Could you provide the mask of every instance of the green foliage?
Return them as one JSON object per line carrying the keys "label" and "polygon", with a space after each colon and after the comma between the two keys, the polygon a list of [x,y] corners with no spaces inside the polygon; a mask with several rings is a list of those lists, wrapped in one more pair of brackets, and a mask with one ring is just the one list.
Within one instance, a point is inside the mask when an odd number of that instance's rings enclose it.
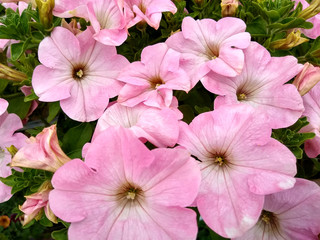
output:
{"label": "green foliage", "polygon": [[21,191],[23,192],[23,195],[30,195],[38,191],[39,188],[43,182],[47,180],[51,180],[52,176],[52,173],[47,171],[34,169],[27,168],[23,168],[22,172],[12,169],[12,175],[9,176],[5,178],[0,178],[1,181],[5,184],[12,187],[12,189],[11,193],[14,194]]}
{"label": "green foliage", "polygon": [[313,133],[299,133],[299,130],[303,127],[309,124],[306,117],[304,117],[299,119],[296,123],[288,128],[281,129],[277,129],[273,130],[272,135],[272,137],[276,139],[288,147],[293,153],[296,157],[297,159],[301,159],[303,156],[303,149],[302,151],[301,146],[307,139],[311,139],[316,135]]}

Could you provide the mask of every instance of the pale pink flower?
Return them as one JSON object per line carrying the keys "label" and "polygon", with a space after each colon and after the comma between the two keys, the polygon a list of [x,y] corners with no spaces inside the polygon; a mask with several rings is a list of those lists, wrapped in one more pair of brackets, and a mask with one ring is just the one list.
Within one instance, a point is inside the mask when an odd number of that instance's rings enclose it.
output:
{"label": "pale pink flower", "polygon": [[195,239],[197,234],[196,213],[190,209],[184,208],[191,204],[196,196],[200,182],[200,172],[196,163],[184,149],[174,149],[158,148],[151,151],[128,130],[121,128],[109,128],[98,136],[90,146],[84,162],[79,159],[75,159],[62,166],[53,176],[52,183],[54,188],[49,195],[50,206],[54,214],[63,220],[71,223],[68,233],[69,240],[105,239],[130,240],[167,239],[178,240]]}
{"label": "pale pink flower", "polygon": [[293,82],[293,84],[298,90],[301,96],[305,95],[311,89],[320,81],[320,68],[318,67],[316,67],[311,64],[307,62],[307,63],[304,64],[304,68],[302,70],[296,77]]}
{"label": "pale pink flower", "polygon": [[[20,119],[17,115],[13,114],[9,114],[5,112],[7,104],[2,98],[0,103],[2,114],[0,114],[0,173],[0,177],[7,178],[11,173],[11,169],[8,165],[11,160],[11,155],[6,148],[13,145],[17,148],[23,147],[26,137],[21,133],[15,133],[15,131],[23,127],[22,123]],[[0,181],[0,203],[8,200],[11,196],[11,188]]]}
{"label": "pale pink flower", "polygon": [[131,107],[136,105],[142,102],[146,105],[159,108],[164,107],[168,107],[171,105],[173,97],[173,90],[178,90],[189,91],[191,88],[189,78],[185,71],[180,68],[180,53],[168,48],[168,46],[164,43],[160,43],[144,48],[141,54],[141,61],[131,63],[131,64],[124,69],[117,79],[123,82],[127,83],[121,90],[119,94],[118,101],[122,104]]}
{"label": "pale pink flower", "polygon": [[39,101],[49,102],[60,101],[61,109],[71,118],[78,121],[93,121],[99,118],[103,113],[109,102],[109,98],[115,97],[119,92],[123,84],[115,79],[121,71],[129,63],[126,58],[116,53],[116,48],[111,46],[106,46],[95,41],[89,29],[75,36],[72,32],[62,27],[56,27],[51,34],[51,36],[44,39],[40,44],[38,53],[40,62],[43,64],[36,67],[33,74],[32,83],[35,92],[39,97]]}
{"label": "pale pink flower", "polygon": [[194,20],[192,17],[185,17],[182,23],[182,31],[172,35],[166,42],[170,48],[182,53],[182,58],[184,61],[184,67],[192,77],[192,87],[203,77],[210,72],[214,72],[226,76],[233,77],[241,73],[244,63],[244,57],[243,50],[249,46],[250,42],[250,34],[245,32],[246,25],[241,19],[229,17],[222,18],[217,22],[211,19]]}
{"label": "pale pink flower", "polygon": [[170,12],[174,14],[178,11],[174,3],[170,0],[160,0],[162,1],[156,0],[124,0],[124,7],[128,23],[127,26],[129,28],[133,26],[139,22],[146,22],[150,26],[157,30],[159,26],[162,16],[162,12]]}
{"label": "pale pink flower", "polygon": [[320,93],[320,84],[318,83],[307,93],[302,97],[305,109],[304,113],[303,111],[303,116],[306,116],[309,123],[308,125],[301,129],[301,132],[311,132],[315,133],[315,137],[312,139],[307,140],[304,145],[304,149],[306,154],[311,158],[317,157],[320,153],[320,97],[319,99]]}
{"label": "pale pink flower", "polygon": [[[320,37],[320,13],[306,20],[309,22],[313,24],[313,28],[309,29],[300,29],[301,32],[308,37],[312,39],[316,39],[319,35]],[[303,7],[302,9],[309,7],[309,3],[305,0],[292,0],[296,3],[296,7],[300,1]]]}
{"label": "pale pink flower", "polygon": [[304,109],[302,99],[295,86],[291,84],[285,84],[301,71],[303,66],[297,63],[297,59],[293,56],[279,57],[271,57],[269,52],[262,46],[253,41],[248,48],[244,50],[245,56],[245,63],[243,71],[239,76],[233,77],[226,77],[210,72],[202,81],[204,87],[211,92],[222,96],[218,96],[215,100],[215,108],[228,104],[233,104],[237,103],[254,106],[257,112],[265,113],[267,117],[265,121],[270,123],[272,128],[282,128],[287,127],[296,122],[301,115]]}
{"label": "pale pink flower", "polygon": [[285,146],[271,137],[271,129],[265,122],[264,115],[256,115],[251,107],[236,105],[224,107],[213,111],[200,114],[188,125],[181,121],[178,143],[200,160],[199,165],[201,169],[202,179],[198,196],[195,201],[201,216],[209,227],[222,236],[230,238],[239,236],[252,227],[258,219],[263,206],[264,195],[292,188],[296,180],[292,177],[296,174],[296,158]]}
{"label": "pale pink flower", "polygon": [[53,14],[60,17],[71,17],[73,16],[85,18],[86,20],[90,21],[91,25],[90,29],[94,31],[93,38],[99,42],[106,45],[117,46],[121,45],[127,38],[128,34],[127,29],[126,19],[124,15],[123,3],[122,0],[83,0],[77,1],[63,0],[59,0],[55,2]]}
{"label": "pale pink flower", "polygon": [[296,179],[296,183],[294,187],[288,190],[266,196],[264,206],[259,220],[253,228],[240,237],[233,239],[236,240],[255,240],[259,239],[272,240],[318,240],[318,236],[320,232],[320,188],[316,183],[303,179]]}
{"label": "pale pink flower", "polygon": [[99,119],[93,137],[93,139],[106,129],[112,126],[121,126],[130,129],[134,134],[138,138],[144,142],[147,140],[157,147],[173,147],[177,142],[179,131],[179,120],[177,115],[171,108],[164,108],[160,109],[147,106],[143,104],[140,104],[132,108],[120,105],[119,103],[115,103],[107,109]]}
{"label": "pale pink flower", "polygon": [[55,215],[52,212],[49,205],[49,194],[52,189],[51,183],[47,181],[43,183],[37,192],[31,195],[25,196],[26,200],[21,207],[20,205],[19,208],[24,214],[24,218],[23,225],[25,225],[29,223],[32,219],[37,218],[40,213],[41,215],[41,210],[44,210],[46,217],[51,221],[57,223]]}
{"label": "pale pink flower", "polygon": [[8,102],[4,99],[0,98],[0,116],[6,111],[8,106]]}
{"label": "pale pink flower", "polygon": [[64,164],[71,160],[62,150],[59,145],[56,129],[56,125],[52,125],[51,127],[45,128],[35,137],[31,137],[26,141],[26,145],[21,148],[15,155],[12,160],[10,165],[13,167],[24,167],[29,168],[40,169],[49,171],[54,172]]}

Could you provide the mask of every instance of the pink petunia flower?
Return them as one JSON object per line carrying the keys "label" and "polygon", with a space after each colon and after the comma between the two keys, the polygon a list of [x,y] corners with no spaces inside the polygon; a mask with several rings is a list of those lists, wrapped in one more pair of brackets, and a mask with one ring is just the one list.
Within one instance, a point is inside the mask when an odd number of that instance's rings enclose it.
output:
{"label": "pink petunia flower", "polygon": [[171,108],[165,108],[161,109],[149,107],[143,104],[140,104],[132,108],[120,105],[119,103],[115,103],[107,109],[99,119],[93,136],[93,139],[106,129],[112,126],[121,126],[130,129],[134,134],[138,138],[144,142],[147,140],[157,147],[173,147],[177,143],[179,131],[179,119],[176,113]]}
{"label": "pink petunia flower", "polygon": [[6,111],[8,106],[8,102],[4,99],[0,98],[0,116]]}
{"label": "pink petunia flower", "polygon": [[13,167],[24,167],[29,168],[40,169],[49,171],[54,172],[64,164],[71,160],[62,150],[59,145],[56,129],[56,125],[53,125],[45,129],[35,137],[31,137],[27,140],[25,145],[16,153],[12,160],[10,165]]}
{"label": "pink petunia flower", "polygon": [[159,108],[168,107],[172,104],[173,94],[173,90],[179,90],[188,91],[191,89],[189,77],[185,71],[180,68],[180,53],[168,48],[168,46],[164,43],[160,43],[144,48],[141,54],[141,61],[132,63],[124,69],[117,79],[127,84],[119,92],[118,102],[126,106],[132,107],[142,102],[146,105]]}
{"label": "pink petunia flower", "polygon": [[244,63],[244,57],[243,50],[249,46],[250,42],[250,34],[245,32],[246,26],[242,20],[237,18],[227,17],[223,18],[217,22],[211,19],[194,20],[192,17],[185,17],[182,23],[182,31],[174,34],[168,38],[166,42],[170,48],[182,53],[183,65],[192,79],[192,87],[203,77],[207,75],[210,72],[214,72],[226,76],[233,77],[241,73]]}
{"label": "pink petunia flower", "polygon": [[190,205],[196,196],[200,182],[200,172],[196,163],[184,149],[174,149],[158,148],[150,151],[129,131],[122,128],[109,128],[98,136],[91,144],[84,162],[79,159],[75,159],[62,166],[53,176],[52,183],[54,188],[49,195],[50,206],[54,214],[65,221],[71,222],[68,234],[69,240],[94,239],[140,240],[157,239],[195,239],[197,234],[197,225],[195,212],[185,207]]}
{"label": "pink petunia flower", "polygon": [[129,28],[133,26],[139,22],[145,22],[152,27],[157,30],[159,26],[162,16],[162,12],[170,12],[174,14],[178,11],[174,3],[170,0],[160,0],[162,1],[154,0],[124,0],[124,7],[128,23],[127,27]]}
{"label": "pink petunia flower", "polygon": [[94,39],[103,44],[113,46],[119,46],[126,40],[128,35],[127,30],[127,26],[126,19],[124,15],[123,0],[82,0],[78,1],[62,0],[56,0],[53,14],[60,17],[70,17],[74,16],[83,18],[90,21],[91,25],[90,29],[94,32],[93,37]]}
{"label": "pink petunia flower", "polygon": [[254,227],[252,228],[242,236],[234,239],[235,240],[254,240],[258,239],[283,240],[317,240],[320,233],[320,188],[316,183],[303,179],[296,179],[296,183],[294,187],[288,190],[266,196],[263,210],[258,221]]}
{"label": "pink petunia flower", "polygon": [[180,121],[180,132],[178,143],[200,160],[199,164],[202,175],[202,180],[198,196],[195,201],[201,216],[210,228],[224,237],[235,237],[239,236],[251,228],[257,221],[263,206],[264,195],[292,188],[296,180],[292,177],[296,174],[296,158],[285,146],[271,137],[271,129],[265,122],[264,115],[256,115],[251,107],[232,105],[198,115],[189,125]]}
{"label": "pink petunia flower", "polygon": [[302,70],[303,66],[297,63],[297,59],[293,56],[279,57],[271,57],[269,52],[262,46],[253,41],[248,48],[244,50],[245,56],[245,64],[242,73],[238,76],[232,78],[219,75],[212,72],[207,75],[202,81],[205,88],[212,92],[223,96],[218,96],[215,100],[215,108],[228,104],[233,104],[237,103],[254,106],[257,112],[265,113],[268,118],[265,121],[270,123],[272,128],[282,128],[287,127],[296,122],[301,115],[304,109],[302,99],[295,86],[291,84],[285,84]]}
{"label": "pink petunia flower", "polygon": [[304,145],[304,149],[306,154],[311,158],[317,157],[320,153],[320,97],[319,99],[320,93],[320,84],[318,83],[307,93],[302,97],[305,109],[304,113],[303,111],[303,116],[306,116],[309,123],[309,124],[301,129],[301,132],[311,132],[315,133],[315,137],[312,139],[307,140]]}
{"label": "pink petunia flower", "polygon": [[129,64],[126,58],[116,53],[116,48],[98,43],[92,37],[91,30],[87,30],[75,36],[72,32],[62,27],[56,27],[51,34],[51,37],[47,37],[40,43],[39,50],[39,59],[42,64],[36,67],[33,74],[32,83],[35,92],[39,97],[39,101],[49,102],[60,101],[61,108],[72,119],[83,122],[96,120],[102,115],[109,102],[109,98],[115,97],[119,92],[123,84],[115,79],[122,69]]}
{"label": "pink petunia flower", "polygon": [[[0,177],[7,178],[11,173],[11,169],[8,165],[11,160],[11,154],[5,149],[13,144],[16,148],[20,148],[24,145],[26,138],[22,133],[15,133],[15,131],[23,127],[22,123],[20,119],[17,115],[13,114],[9,114],[6,112],[2,112],[5,111],[8,105],[6,101],[0,98],[0,106],[2,114],[0,114],[0,173]],[[11,197],[11,188],[0,181],[0,203],[9,200]]]}

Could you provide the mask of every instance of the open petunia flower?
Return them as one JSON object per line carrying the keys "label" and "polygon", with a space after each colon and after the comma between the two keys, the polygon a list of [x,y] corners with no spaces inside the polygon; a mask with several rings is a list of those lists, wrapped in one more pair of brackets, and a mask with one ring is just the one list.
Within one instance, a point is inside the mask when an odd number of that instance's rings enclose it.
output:
{"label": "open petunia flower", "polygon": [[90,21],[92,27],[89,27],[94,33],[92,37],[99,42],[106,45],[113,46],[119,46],[126,40],[128,35],[126,19],[124,15],[123,0],[82,0],[78,1],[62,0],[56,0],[54,9],[53,14],[60,17],[72,17],[74,16],[83,18]]}
{"label": "open petunia flower", "polygon": [[144,48],[141,54],[141,61],[134,62],[127,66],[118,77],[117,79],[127,84],[119,92],[118,102],[126,106],[132,107],[142,102],[148,106],[161,108],[164,107],[168,107],[172,104],[173,96],[173,90],[182,90],[187,92],[191,89],[189,76],[187,74],[180,66],[180,56],[181,54],[171,49],[164,43],[158,43]]}
{"label": "open petunia flower", "polygon": [[132,108],[120,105],[119,103],[115,103],[107,109],[99,119],[93,136],[93,139],[106,129],[112,126],[121,126],[130,129],[134,134],[138,138],[144,142],[147,140],[157,147],[173,147],[177,143],[179,131],[179,119],[176,113],[171,108],[163,108],[161,109],[149,107],[143,104],[140,104]]}
{"label": "open petunia flower", "polygon": [[264,195],[281,191],[293,187],[295,181],[293,177],[296,173],[296,158],[285,146],[271,137],[271,128],[265,123],[263,115],[256,115],[251,107],[233,105],[223,107],[213,111],[200,114],[188,125],[181,121],[178,143],[200,160],[199,165],[201,169],[202,179],[198,196],[195,201],[201,216],[208,226],[221,235],[228,238],[240,236],[254,225],[258,219],[263,206]]}
{"label": "open petunia flower", "polygon": [[40,44],[39,49],[39,59],[42,64],[36,67],[33,74],[32,83],[35,92],[39,97],[39,101],[49,102],[60,101],[61,108],[72,119],[83,122],[96,120],[102,115],[109,102],[109,98],[115,97],[119,92],[123,84],[115,79],[121,71],[129,63],[126,58],[116,53],[116,48],[104,45],[95,41],[92,37],[91,30],[87,30],[75,36],[72,32],[62,27],[56,27],[52,32],[50,37],[45,38]]}
{"label": "open petunia flower", "polygon": [[266,196],[264,206],[259,220],[253,228],[252,228],[242,236],[232,240],[254,240],[258,239],[283,240],[317,240],[320,233],[320,188],[316,183],[303,179],[296,179],[296,183],[294,187],[288,190]]}
{"label": "open petunia flower", "polygon": [[214,72],[226,76],[233,77],[241,73],[244,63],[244,57],[243,50],[249,46],[250,42],[250,34],[245,32],[246,25],[241,19],[237,18],[227,17],[223,18],[217,22],[211,19],[194,20],[192,17],[187,17],[183,19],[181,32],[177,32],[167,39],[166,44],[171,48],[181,53],[182,53],[183,65],[192,79],[192,87],[203,77],[210,72]]}
{"label": "open petunia flower", "polygon": [[88,149],[84,162],[79,159],[75,159],[62,166],[53,176],[52,183],[54,188],[49,195],[50,207],[55,215],[63,220],[71,223],[68,233],[69,240],[96,239],[103,239],[132,240],[141,239],[145,240],[158,239],[167,239],[178,240],[195,239],[197,234],[196,214],[193,210],[184,208],[192,203],[197,194],[200,181],[200,171],[196,163],[185,149],[172,149],[158,148],[151,151],[128,130],[121,128],[109,128],[97,136]]}
{"label": "open petunia flower", "polygon": [[291,84],[284,84],[295,76],[302,70],[303,66],[297,63],[297,59],[293,56],[279,57],[271,57],[269,52],[262,46],[255,42],[251,42],[250,46],[244,50],[245,58],[245,64],[242,72],[239,76],[233,77],[226,77],[213,73],[209,73],[202,81],[205,88],[212,92],[220,95],[215,100],[215,108],[228,104],[234,104],[238,103],[252,106],[259,112],[266,115],[269,119],[264,119],[274,128],[282,128],[287,127],[295,123],[301,115],[304,109],[302,99],[295,86]]}
{"label": "open petunia flower", "polygon": [[174,3],[170,0],[160,0],[162,1],[156,0],[124,0],[124,7],[126,14],[126,16],[128,23],[127,27],[129,28],[133,26],[139,22],[145,22],[153,28],[158,29],[159,27],[162,16],[162,12],[170,12],[175,15],[177,9]]}

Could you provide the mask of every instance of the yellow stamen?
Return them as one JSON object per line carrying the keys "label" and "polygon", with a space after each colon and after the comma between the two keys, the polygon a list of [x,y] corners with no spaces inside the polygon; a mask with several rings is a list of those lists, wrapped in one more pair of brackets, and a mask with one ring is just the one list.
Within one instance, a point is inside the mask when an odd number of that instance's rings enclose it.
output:
{"label": "yellow stamen", "polygon": [[126,198],[129,199],[134,200],[136,195],[136,193],[131,191],[130,190],[127,194]]}
{"label": "yellow stamen", "polygon": [[82,69],[81,69],[77,71],[76,74],[80,79],[83,75],[84,74]]}
{"label": "yellow stamen", "polygon": [[216,157],[215,159],[215,163],[218,163],[220,167],[223,163],[223,159],[220,157]]}
{"label": "yellow stamen", "polygon": [[238,100],[240,101],[248,99],[247,98],[246,94],[242,93],[238,95]]}

